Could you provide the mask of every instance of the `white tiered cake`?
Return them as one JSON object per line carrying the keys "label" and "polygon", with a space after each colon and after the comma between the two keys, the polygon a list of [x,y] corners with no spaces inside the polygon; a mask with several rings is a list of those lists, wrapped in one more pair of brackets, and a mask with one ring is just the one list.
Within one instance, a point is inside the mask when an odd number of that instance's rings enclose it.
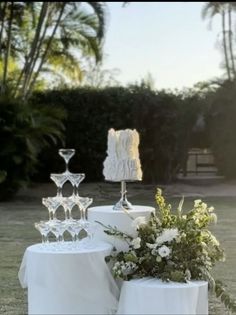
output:
{"label": "white tiered cake", "polygon": [[[110,129],[108,135],[108,143],[107,156],[104,162],[104,168],[103,173],[106,180],[113,181],[136,181],[142,179],[142,173],[138,150],[139,142],[139,135],[137,131],[128,129],[116,131],[114,129]],[[95,222],[97,221],[107,226],[109,225],[115,227],[119,230],[131,235],[133,232],[131,216],[134,219],[138,217],[143,217],[147,220],[149,219],[150,215],[155,209],[148,206],[132,206],[132,210],[130,210],[130,215],[120,207],[114,211],[114,207],[110,205],[111,206],[105,206],[93,207],[88,209],[88,221]],[[125,241],[117,239],[116,237],[105,234],[104,229],[100,224],[94,236],[99,240],[108,241],[119,251],[128,251],[128,245]]]}
{"label": "white tiered cake", "polygon": [[104,162],[104,166],[103,173],[106,180],[111,181],[136,181],[142,180],[142,173],[138,147],[139,147],[139,135],[137,131],[129,129],[115,131],[114,129],[110,129],[108,133],[108,141],[107,156]]}

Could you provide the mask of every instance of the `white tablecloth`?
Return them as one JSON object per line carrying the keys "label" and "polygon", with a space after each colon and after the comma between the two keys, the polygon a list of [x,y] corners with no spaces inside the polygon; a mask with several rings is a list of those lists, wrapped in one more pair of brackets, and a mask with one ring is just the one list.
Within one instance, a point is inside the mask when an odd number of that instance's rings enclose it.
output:
{"label": "white tablecloth", "polygon": [[[88,220],[92,222],[98,221],[106,225],[116,226],[120,231],[130,234],[132,230],[131,227],[132,219],[128,216],[126,212],[122,210],[113,210],[113,205],[104,206],[92,207],[88,209]],[[104,228],[99,224],[95,233],[95,239],[108,242],[115,246],[118,251],[128,251],[128,246],[126,242],[118,239],[103,232]],[[129,214],[134,218],[136,218],[140,216],[144,216],[147,220],[150,216],[151,212],[155,212],[155,208],[148,206],[143,206],[135,205],[133,210],[129,210]]]}
{"label": "white tablecloth", "polygon": [[157,279],[151,278],[145,278],[141,279],[137,279],[123,282],[117,314],[158,314],[165,315],[163,314],[189,315],[196,314],[203,315],[208,314],[208,284],[204,281],[192,281],[188,283],[177,283],[173,282],[167,283]]}
{"label": "white tablecloth", "polygon": [[29,314],[48,314],[114,314],[117,308],[118,298],[119,292],[116,284],[103,258],[111,252],[111,245],[100,241],[94,249],[56,252],[43,249],[41,243],[28,247],[24,255],[22,263],[19,272],[19,279],[23,288],[28,287],[28,308]]}

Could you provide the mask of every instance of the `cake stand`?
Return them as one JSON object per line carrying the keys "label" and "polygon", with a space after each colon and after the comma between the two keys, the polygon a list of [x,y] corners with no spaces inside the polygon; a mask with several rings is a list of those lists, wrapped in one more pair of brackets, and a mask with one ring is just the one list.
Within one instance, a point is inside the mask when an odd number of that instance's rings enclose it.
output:
{"label": "cake stand", "polygon": [[132,180],[122,180],[120,181],[110,181],[113,182],[120,182],[121,184],[121,189],[120,194],[121,192],[121,197],[119,201],[113,206],[113,210],[117,211],[118,210],[133,210],[134,208],[131,203],[127,200],[127,194],[126,183],[129,182],[136,182]]}

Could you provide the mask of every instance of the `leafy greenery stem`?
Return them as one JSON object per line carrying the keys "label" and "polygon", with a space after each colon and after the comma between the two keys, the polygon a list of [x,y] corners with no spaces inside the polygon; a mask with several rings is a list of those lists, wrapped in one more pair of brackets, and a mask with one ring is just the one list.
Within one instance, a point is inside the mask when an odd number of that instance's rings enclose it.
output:
{"label": "leafy greenery stem", "polygon": [[94,221],[99,224],[107,230],[104,230],[105,233],[109,235],[113,235],[121,238],[125,241],[126,241],[127,244],[130,245],[130,241],[134,238],[133,237],[126,233],[120,231],[115,227],[109,226],[111,225],[106,225],[98,221]]}

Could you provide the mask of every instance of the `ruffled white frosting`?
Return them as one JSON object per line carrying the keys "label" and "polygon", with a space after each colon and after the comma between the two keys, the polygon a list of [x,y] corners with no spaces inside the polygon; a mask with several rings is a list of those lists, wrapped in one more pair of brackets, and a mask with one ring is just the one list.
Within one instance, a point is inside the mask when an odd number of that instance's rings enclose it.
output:
{"label": "ruffled white frosting", "polygon": [[124,130],[115,131],[114,129],[110,129],[108,133],[108,141],[107,156],[104,162],[104,166],[103,173],[106,180],[114,181],[131,180],[141,180],[142,176],[141,163],[140,164],[138,145],[139,147],[139,135],[137,131],[128,129]]}

